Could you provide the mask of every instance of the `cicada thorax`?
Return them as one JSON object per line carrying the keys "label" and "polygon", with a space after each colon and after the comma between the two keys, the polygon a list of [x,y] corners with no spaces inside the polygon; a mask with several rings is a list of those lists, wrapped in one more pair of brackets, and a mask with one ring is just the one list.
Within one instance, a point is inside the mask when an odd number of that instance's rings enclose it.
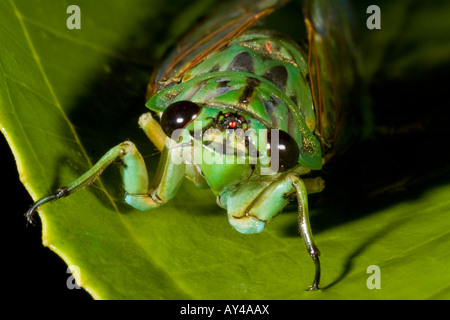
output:
{"label": "cicada thorax", "polygon": [[[305,54],[300,46],[282,35],[272,31],[255,31],[249,30],[221,50],[215,53],[198,66],[188,71],[183,78],[183,82],[196,76],[210,72],[217,71],[241,71],[251,73],[260,76],[274,84],[296,105],[298,110],[305,120],[310,130],[313,131],[315,126],[315,115],[310,91],[307,79],[308,73]],[[276,117],[277,113],[277,109],[268,107],[273,116],[273,125],[278,128],[281,120]],[[242,101],[245,104],[245,95]],[[251,83],[248,88],[251,89]]]}
{"label": "cicada thorax", "polygon": [[[146,105],[151,109],[158,112],[163,112],[166,107],[177,101],[188,100],[209,108],[226,109],[232,110],[246,118],[250,118],[263,125],[268,129],[278,129],[290,135],[297,143],[299,151],[299,163],[311,169],[320,169],[322,164],[321,146],[314,134],[316,121],[311,93],[307,79],[308,72],[305,55],[300,46],[276,33],[268,31],[256,31],[248,30],[220,50],[213,53],[195,67],[186,72],[178,84],[168,86],[156,94]],[[248,129],[252,128],[251,120],[248,125]]]}

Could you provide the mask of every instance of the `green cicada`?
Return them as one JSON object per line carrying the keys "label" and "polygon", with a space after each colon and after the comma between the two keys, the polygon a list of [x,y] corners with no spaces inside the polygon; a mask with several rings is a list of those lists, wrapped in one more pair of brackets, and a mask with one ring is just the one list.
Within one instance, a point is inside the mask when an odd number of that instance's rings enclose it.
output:
{"label": "green cicada", "polygon": [[[241,0],[229,2],[184,37],[156,70],[149,84],[146,105],[153,113],[144,113],[139,120],[139,124],[148,137],[162,153],[154,180],[150,183],[143,158],[132,142],[126,141],[109,150],[93,167],[76,180],[52,194],[37,201],[26,214],[29,222],[38,207],[47,202],[70,195],[75,191],[92,183],[108,165],[117,160],[123,164],[122,173],[126,202],[133,207],[144,211],[160,207],[175,196],[184,178],[191,179],[198,187],[209,186],[217,197],[217,204],[227,210],[229,222],[239,232],[248,234],[262,232],[267,222],[274,218],[291,200],[298,200],[299,230],[316,268],[312,289],[319,288],[320,274],[319,250],[313,240],[308,213],[308,193],[320,192],[324,186],[320,171],[324,163],[334,154],[345,148],[358,132],[357,121],[353,114],[356,69],[347,4],[342,1],[304,1],[303,12],[305,25],[304,46],[274,31],[251,27],[259,20],[286,4],[286,0]],[[155,120],[154,113],[158,115],[160,121]]]}

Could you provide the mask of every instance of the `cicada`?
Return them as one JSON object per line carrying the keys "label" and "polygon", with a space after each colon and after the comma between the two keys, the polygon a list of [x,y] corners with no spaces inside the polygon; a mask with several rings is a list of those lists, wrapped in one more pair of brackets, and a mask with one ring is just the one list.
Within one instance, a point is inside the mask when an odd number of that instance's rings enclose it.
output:
{"label": "cicada", "polygon": [[359,132],[354,102],[357,79],[355,52],[346,2],[313,0],[303,2],[303,10],[297,16],[304,19],[304,34],[298,36],[303,40],[301,44],[283,35],[255,24],[274,11],[285,5],[287,0],[239,0],[228,2],[182,38],[153,74],[148,87],[146,106],[151,110],[140,117],[139,124],[150,140],[162,152],[154,180],[149,182],[146,166],[142,156],[131,141],[126,141],[112,148],[89,170],[79,178],[54,193],[35,202],[26,215],[29,222],[40,205],[69,195],[97,179],[106,167],[117,160],[122,164],[121,170],[126,203],[137,209],[145,211],[160,207],[175,196],[184,178],[191,179],[198,187],[209,187],[217,198],[218,205],[227,211],[229,223],[239,232],[249,234],[262,232],[268,222],[293,200],[298,201],[298,226],[307,250],[315,265],[315,276],[310,290],[319,289],[320,273],[319,251],[313,239],[308,212],[308,194],[319,192],[325,187],[319,172],[327,160],[345,148]]}

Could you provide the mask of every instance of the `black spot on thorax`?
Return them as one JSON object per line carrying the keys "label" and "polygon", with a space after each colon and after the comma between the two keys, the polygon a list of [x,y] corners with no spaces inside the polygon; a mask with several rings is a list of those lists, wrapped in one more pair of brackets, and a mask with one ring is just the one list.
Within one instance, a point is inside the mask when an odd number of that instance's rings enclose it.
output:
{"label": "black spot on thorax", "polygon": [[249,53],[247,52],[242,52],[235,56],[235,57],[231,63],[228,68],[228,70],[239,71],[243,71],[251,73],[254,73],[254,64],[253,59]]}
{"label": "black spot on thorax", "polygon": [[284,91],[285,91],[287,83],[288,77],[288,73],[286,67],[282,65],[278,65],[280,66],[275,66],[265,72],[262,76],[263,77],[268,80],[275,84],[277,87]]}
{"label": "black spot on thorax", "polygon": [[252,98],[253,93],[256,87],[258,87],[261,83],[261,81],[255,78],[250,77],[246,77],[246,85],[241,96],[239,98],[239,102],[240,104],[244,104],[250,102]]}

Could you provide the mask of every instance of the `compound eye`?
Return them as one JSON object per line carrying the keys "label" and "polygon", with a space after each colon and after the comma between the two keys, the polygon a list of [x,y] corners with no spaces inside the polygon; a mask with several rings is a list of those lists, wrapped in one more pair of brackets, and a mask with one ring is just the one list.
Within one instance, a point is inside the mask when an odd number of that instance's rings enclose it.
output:
{"label": "compound eye", "polygon": [[[272,129],[268,131],[267,142],[267,147],[269,150],[272,163],[276,159],[273,157],[278,157],[279,169],[281,171],[287,170],[294,167],[298,164],[299,156],[299,148],[297,142],[287,133],[283,131],[276,129]],[[276,139],[276,135],[271,132],[277,130],[278,132],[278,139]]]}
{"label": "compound eye", "polygon": [[[165,109],[161,117],[160,123],[163,131],[167,136],[171,137],[175,130],[185,128],[189,123],[195,119],[202,109],[195,103],[191,101],[179,101],[173,103]],[[176,139],[173,140],[178,140],[179,135]]]}

